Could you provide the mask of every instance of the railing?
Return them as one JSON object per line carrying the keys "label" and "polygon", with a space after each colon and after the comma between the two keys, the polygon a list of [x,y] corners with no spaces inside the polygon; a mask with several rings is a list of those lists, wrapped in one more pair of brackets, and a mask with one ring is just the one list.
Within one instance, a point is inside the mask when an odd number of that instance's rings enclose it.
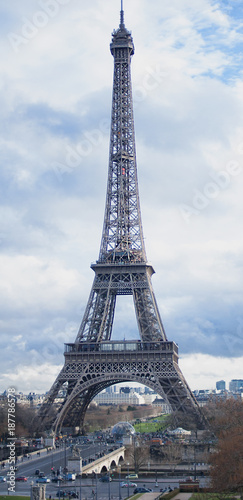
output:
{"label": "railing", "polygon": [[174,342],[162,341],[149,342],[137,341],[104,341],[96,343],[82,342],[76,344],[72,343],[65,344],[65,353],[78,352],[82,352],[86,353],[91,352],[100,352],[98,353],[107,352],[146,352],[150,351],[171,352],[178,353],[178,346]]}
{"label": "railing", "polygon": [[127,266],[131,267],[134,266],[139,267],[150,266],[152,265],[142,260],[118,260],[118,259],[114,261],[110,260],[107,260],[103,259],[105,260],[101,260],[93,262],[92,262],[90,267],[92,268],[105,267],[111,267],[109,266],[116,267]]}

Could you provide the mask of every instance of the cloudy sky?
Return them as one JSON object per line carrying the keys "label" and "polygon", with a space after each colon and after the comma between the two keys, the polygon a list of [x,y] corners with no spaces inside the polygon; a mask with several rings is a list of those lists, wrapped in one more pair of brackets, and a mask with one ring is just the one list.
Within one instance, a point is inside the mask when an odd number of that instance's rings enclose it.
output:
{"label": "cloudy sky", "polygon": [[[47,392],[63,364],[63,343],[75,340],[93,280],[90,263],[98,258],[104,210],[108,161],[113,59],[109,51],[111,32],[119,25],[120,0],[14,0],[10,2],[0,1],[1,100],[0,201],[0,345],[1,349],[0,392],[13,385],[21,392]],[[243,201],[243,95],[242,72],[243,9],[241,0],[124,0],[125,24],[132,31],[135,47],[132,70],[138,171],[144,233],[148,260],[154,267],[153,285],[168,338],[178,343],[182,370],[192,389],[214,388],[216,380],[243,378],[243,252],[242,229]],[[131,297],[118,299],[113,338],[138,338]]]}

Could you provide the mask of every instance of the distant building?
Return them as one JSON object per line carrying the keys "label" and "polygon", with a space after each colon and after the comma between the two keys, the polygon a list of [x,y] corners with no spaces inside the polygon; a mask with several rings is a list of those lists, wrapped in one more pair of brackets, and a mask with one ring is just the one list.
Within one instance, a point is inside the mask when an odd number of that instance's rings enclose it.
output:
{"label": "distant building", "polygon": [[113,386],[110,386],[106,388],[106,392],[110,394],[117,392],[117,388],[114,384]]}
{"label": "distant building", "polygon": [[127,387],[121,387],[120,392],[125,394],[129,394],[131,390],[130,387],[126,386]]}
{"label": "distant building", "polygon": [[221,381],[217,381],[216,384],[216,390],[220,390],[219,391],[223,390],[223,392],[226,388],[226,384],[224,380],[219,380]]}
{"label": "distant building", "polygon": [[109,393],[105,392],[100,392],[94,399],[94,401],[98,404],[115,404],[140,405],[145,404],[144,397],[134,392],[132,393],[127,394],[122,392],[118,393],[118,392]]}
{"label": "distant building", "polygon": [[229,386],[229,390],[234,393],[241,392],[243,392],[243,380],[241,379],[234,379],[230,381]]}
{"label": "distant building", "polygon": [[44,399],[44,395],[42,395],[34,393],[30,393],[27,395],[26,395],[21,392],[15,394],[16,400],[17,403],[22,405],[36,407],[40,406],[42,403]]}
{"label": "distant building", "polygon": [[144,394],[145,393],[144,388],[144,387],[138,386],[140,387],[135,387],[133,388],[135,392],[137,392],[139,394]]}
{"label": "distant building", "polygon": [[210,398],[214,397],[214,396],[216,392],[215,390],[210,390],[204,389],[206,390],[194,390],[193,393],[195,396],[200,407],[201,407],[205,406]]}
{"label": "distant building", "polygon": [[152,406],[160,407],[161,409],[161,413],[168,414],[170,414],[172,411],[170,405],[168,405],[164,399],[158,397],[156,398],[155,398],[152,404],[154,405]]}
{"label": "distant building", "polygon": [[145,394],[149,394],[150,393],[154,391],[151,391],[151,389],[147,387],[145,387],[144,390]]}
{"label": "distant building", "polygon": [[150,405],[151,405],[156,398],[156,395],[152,394],[144,394],[142,395],[144,400],[145,404]]}

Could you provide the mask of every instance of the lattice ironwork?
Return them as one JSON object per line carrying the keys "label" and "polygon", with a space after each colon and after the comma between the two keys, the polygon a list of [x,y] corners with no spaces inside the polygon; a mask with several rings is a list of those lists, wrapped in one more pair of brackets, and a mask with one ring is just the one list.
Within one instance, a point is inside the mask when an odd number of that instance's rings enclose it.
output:
{"label": "lattice ironwork", "polygon": [[[168,342],[160,316],[151,282],[154,270],[147,262],[143,236],[138,188],[131,81],[131,56],[135,53],[131,33],[125,28],[123,8],[121,8],[119,29],[113,32],[110,48],[114,59],[114,72],[109,162],[107,191],[104,222],[99,256],[97,262],[91,265],[95,275],[93,284],[81,325],[74,344],[66,344],[65,364],[52,387],[38,414],[47,423],[52,423],[57,431],[64,425],[82,427],[86,409],[93,397],[103,389],[115,383],[133,381],[149,386],[166,399],[174,410],[194,414],[198,422],[202,422],[199,407],[178,366],[178,348],[173,342]],[[133,295],[134,304],[141,341],[112,343],[111,338],[117,295]],[[57,397],[62,389],[63,403],[57,403]]]}

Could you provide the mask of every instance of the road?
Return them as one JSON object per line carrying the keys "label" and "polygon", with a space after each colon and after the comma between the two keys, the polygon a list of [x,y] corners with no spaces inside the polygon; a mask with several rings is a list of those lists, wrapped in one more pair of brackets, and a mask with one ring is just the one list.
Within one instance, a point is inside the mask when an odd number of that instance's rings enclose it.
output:
{"label": "road", "polygon": [[[68,458],[72,453],[69,447],[47,453],[44,449],[39,457],[32,455],[32,458],[24,458],[23,461],[18,461],[18,470],[15,476],[25,476],[28,478],[27,482],[16,482],[15,495],[30,495],[30,488],[31,484],[35,484],[37,476],[35,474],[36,469],[43,471],[48,478],[52,479],[51,468],[53,467],[55,471],[59,468],[63,469]],[[92,478],[79,478],[75,481],[66,481],[61,483],[60,490],[65,491],[73,491],[77,493],[82,500],[119,500],[119,479],[112,480],[110,483],[99,482],[98,477]],[[139,479],[134,481],[139,486],[145,486],[150,488],[154,491],[158,491],[162,488],[170,486],[173,488],[178,486],[180,478],[162,479],[158,477],[158,485],[156,487],[155,478],[148,479],[139,475]],[[95,458],[95,455],[105,450],[107,453],[107,445],[104,443],[89,443],[81,446],[81,454],[83,459]],[[51,482],[46,485],[46,498],[58,498],[58,484]],[[6,495],[8,486],[6,482],[0,484],[0,495]],[[120,489],[121,499],[127,498],[128,494],[128,487]],[[2,469],[0,475],[7,476],[7,469]],[[134,488],[130,487],[129,490],[130,496]],[[205,478],[200,481],[205,481]]]}

